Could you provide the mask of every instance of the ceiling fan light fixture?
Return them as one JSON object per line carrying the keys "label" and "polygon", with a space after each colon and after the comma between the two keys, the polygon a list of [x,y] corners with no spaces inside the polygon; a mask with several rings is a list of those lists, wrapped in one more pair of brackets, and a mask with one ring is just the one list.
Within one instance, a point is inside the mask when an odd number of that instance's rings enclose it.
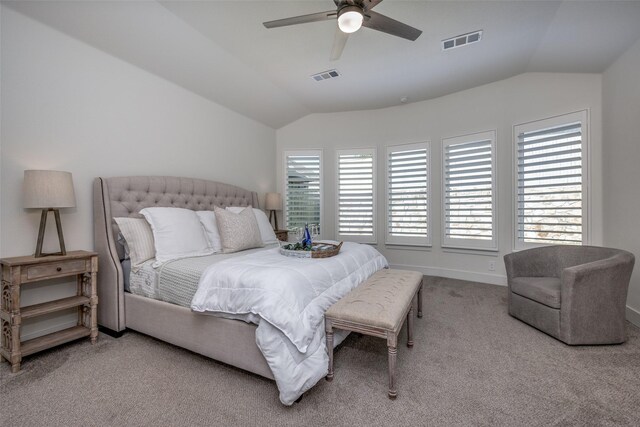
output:
{"label": "ceiling fan light fixture", "polygon": [[364,16],[362,11],[360,7],[354,6],[349,6],[341,9],[338,14],[338,25],[339,29],[345,33],[351,33],[355,32],[361,28],[363,21]]}

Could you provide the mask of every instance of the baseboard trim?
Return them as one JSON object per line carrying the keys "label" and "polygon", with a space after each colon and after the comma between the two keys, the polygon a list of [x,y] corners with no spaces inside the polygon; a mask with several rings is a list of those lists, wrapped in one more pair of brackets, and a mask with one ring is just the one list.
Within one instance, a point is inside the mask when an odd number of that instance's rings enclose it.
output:
{"label": "baseboard trim", "polygon": [[25,341],[56,332],[69,328],[77,326],[77,320],[72,320],[74,321],[69,321],[62,323],[57,324],[43,329],[39,329],[28,334],[21,334],[21,341]]}
{"label": "baseboard trim", "polygon": [[631,323],[638,327],[640,327],[640,312],[637,310],[627,305],[626,310],[626,319]]}
{"label": "baseboard trim", "polygon": [[406,270],[413,270],[421,272],[426,275],[450,278],[455,279],[486,283],[503,286],[507,286],[507,280],[506,276],[495,274],[480,273],[469,271],[460,270],[435,267],[419,266],[399,264],[391,264],[390,268]]}

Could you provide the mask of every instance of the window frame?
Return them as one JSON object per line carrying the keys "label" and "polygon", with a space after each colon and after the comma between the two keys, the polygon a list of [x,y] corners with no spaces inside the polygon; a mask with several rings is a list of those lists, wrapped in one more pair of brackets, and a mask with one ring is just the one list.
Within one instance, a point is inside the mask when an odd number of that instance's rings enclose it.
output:
{"label": "window frame", "polygon": [[[377,244],[377,155],[377,147],[368,147],[366,148],[342,149],[336,149],[335,178],[335,201],[336,205],[335,213],[336,239],[369,244]],[[372,235],[366,235],[362,236],[356,235],[344,235],[340,234],[340,209],[339,205],[340,199],[340,154],[344,155],[355,154],[372,154],[372,160]]]}
{"label": "window frame", "polygon": [[312,156],[317,155],[319,158],[319,172],[320,198],[319,202],[320,220],[320,236],[326,233],[324,219],[324,194],[323,149],[297,149],[293,150],[283,150],[283,172],[282,193],[284,197],[283,204],[283,219],[284,225],[288,230],[288,211],[287,207],[288,181],[288,157],[303,155]]}
{"label": "window frame", "polygon": [[518,134],[562,126],[568,123],[579,121],[581,125],[582,193],[582,246],[590,245],[591,239],[591,202],[590,186],[591,178],[590,155],[590,109],[585,109],[576,111],[513,125],[512,150],[513,169],[512,186],[512,229],[513,237],[512,242],[514,251],[518,251],[542,246],[557,245],[553,243],[540,243],[524,242],[519,239],[518,218]]}
{"label": "window frame", "polygon": [[[427,140],[420,142],[399,144],[387,145],[385,147],[384,167],[385,203],[385,245],[391,246],[432,247],[432,168],[431,147],[431,142]],[[424,148],[426,155],[426,188],[427,198],[426,209],[427,219],[426,224],[427,230],[426,237],[406,236],[394,236],[390,234],[389,219],[389,212],[390,208],[389,197],[389,158],[391,153],[401,151],[405,151]]]}
{"label": "window frame", "polygon": [[[497,132],[494,128],[493,130],[484,131],[451,137],[443,138],[441,142],[441,179],[442,183],[441,190],[441,225],[441,247],[449,249],[463,249],[489,251],[498,251],[498,220],[497,203],[498,195],[497,178],[498,174],[497,161]],[[491,178],[492,198],[491,202],[492,220],[492,240],[466,239],[451,239],[446,237],[447,221],[447,217],[446,204],[447,200],[446,191],[446,147],[449,145],[478,142],[487,140],[491,140]]]}

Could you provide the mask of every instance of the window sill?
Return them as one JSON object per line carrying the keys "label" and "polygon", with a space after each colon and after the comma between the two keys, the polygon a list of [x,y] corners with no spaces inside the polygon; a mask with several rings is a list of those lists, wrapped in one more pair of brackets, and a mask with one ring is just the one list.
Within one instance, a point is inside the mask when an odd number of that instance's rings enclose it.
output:
{"label": "window sill", "polygon": [[378,242],[374,240],[375,241],[356,240],[350,239],[349,236],[339,236],[333,241],[336,241],[336,244],[342,241],[343,242],[351,242],[355,243],[371,245],[376,246],[378,245]]}
{"label": "window sill", "polygon": [[395,250],[423,251],[427,252],[431,252],[432,248],[431,244],[425,245],[427,244],[418,244],[412,245],[410,244],[392,243],[385,242],[384,245],[386,249]]}
{"label": "window sill", "polygon": [[[512,246],[512,252],[517,252],[525,250],[543,247],[550,246],[562,246],[562,243],[524,243],[520,242]],[[593,244],[593,243],[582,242],[580,245],[569,245],[572,246],[589,246]]]}
{"label": "window sill", "polygon": [[476,255],[496,257],[499,255],[499,248],[480,248],[458,247],[452,247],[442,246],[442,251],[445,253],[456,253],[461,254]]}

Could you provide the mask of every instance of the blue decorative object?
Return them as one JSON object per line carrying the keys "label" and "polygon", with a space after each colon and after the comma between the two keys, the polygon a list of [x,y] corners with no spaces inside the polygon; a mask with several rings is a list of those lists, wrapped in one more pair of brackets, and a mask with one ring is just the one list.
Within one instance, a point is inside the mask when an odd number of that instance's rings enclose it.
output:
{"label": "blue decorative object", "polygon": [[302,246],[305,247],[311,247],[312,243],[312,241],[310,233],[308,228],[308,224],[305,224],[304,237],[303,235]]}

